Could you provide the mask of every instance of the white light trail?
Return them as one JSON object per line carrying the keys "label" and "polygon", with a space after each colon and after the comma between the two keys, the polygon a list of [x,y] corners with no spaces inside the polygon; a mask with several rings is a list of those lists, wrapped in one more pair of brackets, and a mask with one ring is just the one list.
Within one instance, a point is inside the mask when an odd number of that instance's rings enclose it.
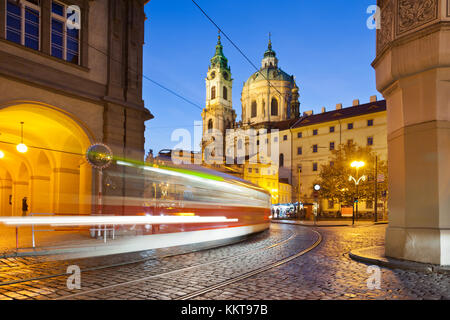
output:
{"label": "white light trail", "polygon": [[63,216],[59,217],[51,216],[46,217],[10,217],[0,218],[0,223],[7,225],[17,226],[38,225],[65,226],[80,226],[84,225],[88,226],[93,225],[124,225],[147,224],[183,224],[208,223],[231,222],[237,222],[239,219],[229,219],[223,216],[212,217],[188,216]]}

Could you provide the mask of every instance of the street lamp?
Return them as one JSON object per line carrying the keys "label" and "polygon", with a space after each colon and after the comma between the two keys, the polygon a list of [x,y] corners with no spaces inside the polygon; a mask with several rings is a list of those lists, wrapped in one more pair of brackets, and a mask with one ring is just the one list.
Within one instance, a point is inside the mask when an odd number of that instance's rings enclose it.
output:
{"label": "street lamp", "polygon": [[26,153],[28,151],[28,147],[23,143],[23,128],[24,122],[21,122],[21,143],[16,146],[17,151],[21,153]]}
{"label": "street lamp", "polygon": [[5,155],[3,151],[0,150],[0,159],[3,159]]}
{"label": "street lamp", "polygon": [[[358,206],[359,196],[358,187],[360,182],[366,180],[366,176],[364,175],[356,179],[352,176],[350,174],[349,179],[349,181],[354,181],[356,188],[356,214],[354,210],[353,212],[352,221],[352,225],[354,225],[355,219],[355,215],[359,214],[358,213]],[[365,164],[365,162],[363,161],[353,161],[350,166],[356,169],[356,177],[358,177],[358,174],[359,168],[363,167]]]}

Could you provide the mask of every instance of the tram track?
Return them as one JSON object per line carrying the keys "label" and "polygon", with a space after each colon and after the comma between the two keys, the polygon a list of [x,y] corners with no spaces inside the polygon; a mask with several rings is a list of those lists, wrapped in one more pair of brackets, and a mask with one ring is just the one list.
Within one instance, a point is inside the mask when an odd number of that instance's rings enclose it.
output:
{"label": "tram track", "polygon": [[289,262],[309,252],[318,246],[321,242],[323,238],[321,234],[317,231],[313,230],[313,232],[317,234],[318,238],[315,243],[311,246],[295,254],[281,260],[268,265],[247,273],[241,275],[228,280],[209,287],[184,296],[178,298],[178,300],[190,300],[196,297],[198,297],[210,292],[221,288],[237,282],[241,281],[259,274]]}
{"label": "tram track", "polygon": [[119,283],[90,290],[88,290],[69,295],[62,296],[55,299],[56,300],[64,300],[78,296],[82,296],[99,291],[111,289],[141,282],[156,278],[165,277],[169,276],[186,271],[192,270],[211,265],[223,262],[245,256],[251,253],[264,250],[268,250],[282,245],[291,241],[297,236],[297,232],[292,232],[289,237],[277,243],[268,246],[245,251],[241,253],[220,259],[215,260],[204,263],[199,264],[170,271],[158,274],[148,276],[132,280]]}
{"label": "tram track", "polygon": [[[268,250],[285,244],[295,239],[299,234],[295,231],[290,237],[280,242],[266,247],[255,249],[225,258],[207,262],[196,265],[178,269],[163,273],[144,277],[103,287],[63,296],[57,298],[54,300],[64,300],[88,295],[97,292],[135,284],[152,279],[168,277],[184,272],[223,262],[245,256],[250,253],[264,250]],[[316,241],[309,247],[295,254],[255,270],[221,282],[212,286],[189,294],[176,299],[184,300],[199,296],[216,289],[258,274],[286,263],[303,255],[312,250],[319,245],[322,240],[322,236],[319,232],[312,230],[317,236]]]}
{"label": "tram track", "polygon": [[[214,245],[202,248],[198,250],[191,250],[187,252],[172,254],[163,255],[155,257],[149,257],[116,263],[106,265],[84,268],[80,270],[83,274],[84,273],[92,271],[96,271],[113,268],[130,265],[142,263],[153,260],[164,259],[176,257],[194,253],[217,249],[249,240],[249,237],[238,241],[221,245]],[[68,276],[72,274],[65,272],[58,273],[38,276],[29,278],[6,281],[0,282],[0,287],[2,287],[36,281]],[[244,255],[250,252],[255,251],[266,249],[280,245],[284,243],[290,239],[295,236],[295,232],[292,232],[280,242],[265,247],[248,250],[238,255]],[[227,257],[226,259],[231,257]]]}

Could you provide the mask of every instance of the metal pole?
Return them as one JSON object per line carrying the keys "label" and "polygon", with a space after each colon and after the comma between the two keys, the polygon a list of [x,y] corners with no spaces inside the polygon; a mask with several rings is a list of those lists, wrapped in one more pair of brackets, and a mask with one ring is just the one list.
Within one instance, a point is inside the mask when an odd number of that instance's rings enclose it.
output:
{"label": "metal pole", "polygon": [[[98,175],[99,179],[98,180],[99,185],[98,190],[98,214],[101,215],[102,215],[102,176],[103,174],[102,169],[99,169],[99,173]],[[98,236],[101,236],[101,227],[102,226],[98,225]]]}
{"label": "metal pole", "polygon": [[375,186],[374,190],[375,192],[375,201],[374,199],[375,205],[374,213],[375,217],[375,222],[379,221],[378,220],[377,214],[378,216],[377,209],[377,203],[378,199],[377,194],[377,186],[378,182],[377,173],[377,154],[375,157],[375,176],[374,180]]}
{"label": "metal pole", "polygon": [[32,226],[32,247],[35,248],[35,238],[34,223]]}

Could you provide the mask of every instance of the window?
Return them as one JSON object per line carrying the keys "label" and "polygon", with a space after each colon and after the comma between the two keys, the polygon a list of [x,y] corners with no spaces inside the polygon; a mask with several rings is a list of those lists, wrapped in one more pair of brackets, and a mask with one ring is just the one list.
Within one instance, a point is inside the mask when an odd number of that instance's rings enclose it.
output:
{"label": "window", "polygon": [[242,140],[238,140],[238,149],[241,150],[243,145],[243,144]]}
{"label": "window", "polygon": [[287,141],[288,137],[287,135],[284,135],[283,138],[284,141]]}
{"label": "window", "polygon": [[314,172],[318,171],[318,163],[313,163],[313,170]]}
{"label": "window", "polygon": [[335,132],[335,128],[336,127],[332,126],[329,128],[329,132],[331,133]]}
{"label": "window", "polygon": [[348,131],[349,130],[353,129],[353,123],[348,123],[347,126]]}
{"label": "window", "polygon": [[335,142],[330,142],[329,147],[329,149],[330,151],[335,150]]}
{"label": "window", "polygon": [[367,126],[373,126],[373,124],[374,120],[372,119],[371,119],[367,121]]}
{"label": "window", "polygon": [[252,168],[248,168],[248,172],[251,173],[252,173]]}
{"label": "window", "polygon": [[282,152],[279,156],[279,165],[280,167],[284,167],[284,155]]}
{"label": "window", "polygon": [[298,155],[302,155],[302,147],[298,147],[297,149],[297,153]]}
{"label": "window", "polygon": [[330,167],[333,167],[334,165],[334,161],[330,161]]}
{"label": "window", "polygon": [[332,200],[328,200],[328,209],[333,209],[334,207],[334,201]]}
{"label": "window", "polygon": [[367,140],[367,144],[368,146],[372,146],[373,144],[373,137],[368,137]]}
{"label": "window", "polygon": [[313,135],[317,135],[318,133],[318,129],[314,129],[313,131]]}
{"label": "window", "polygon": [[278,137],[274,137],[274,142],[278,142]]}
{"label": "window", "polygon": [[40,50],[40,5],[39,0],[30,0],[28,1],[23,1],[19,2],[13,1],[7,1],[6,6],[6,39],[13,42],[20,44],[35,50]]}
{"label": "window", "polygon": [[257,105],[256,101],[253,101],[251,105],[251,117],[253,118],[257,116]]}
{"label": "window", "polygon": [[223,90],[223,99],[227,100],[227,89],[224,85]]}
{"label": "window", "polygon": [[211,132],[213,128],[213,121],[211,118],[208,122],[208,132]]}
{"label": "window", "polygon": [[211,89],[211,100],[215,99],[216,97],[216,88],[214,85]]}
{"label": "window", "polygon": [[367,200],[366,203],[366,209],[373,209],[373,201],[369,200]]}
{"label": "window", "polygon": [[353,145],[353,139],[349,139],[348,141],[347,139],[347,145],[349,146]]}
{"label": "window", "polygon": [[316,144],[314,145],[313,146],[313,153],[317,153],[318,151],[318,145]]}
{"label": "window", "polygon": [[302,173],[302,165],[298,165],[298,169],[299,173]]}
{"label": "window", "polygon": [[302,132],[298,132],[297,136],[298,138],[302,138]]}
{"label": "window", "polygon": [[271,115],[273,116],[277,116],[278,114],[278,101],[274,98],[272,98],[271,103]]}
{"label": "window", "polygon": [[54,1],[52,2],[51,39],[51,55],[58,58],[68,61],[75,64],[79,64],[80,46],[80,35],[79,28],[74,27],[69,19],[75,13],[69,9],[66,5]]}

